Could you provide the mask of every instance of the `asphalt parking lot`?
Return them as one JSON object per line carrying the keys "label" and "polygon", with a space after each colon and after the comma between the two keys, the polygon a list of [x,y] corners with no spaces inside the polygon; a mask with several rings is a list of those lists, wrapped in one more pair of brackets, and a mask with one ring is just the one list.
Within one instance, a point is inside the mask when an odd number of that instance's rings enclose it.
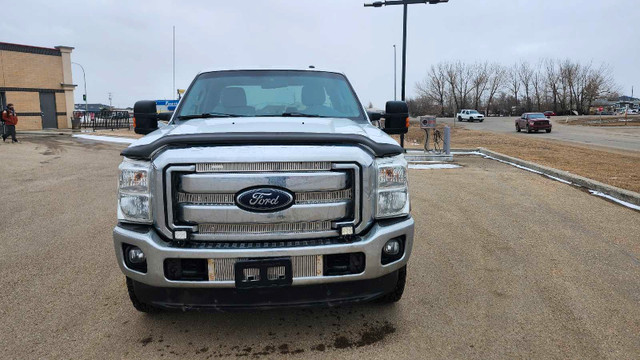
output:
{"label": "asphalt parking lot", "polygon": [[221,357],[343,359],[382,358],[639,358],[640,350],[640,214],[564,184],[490,160],[465,156],[455,159],[462,168],[446,170],[410,170],[413,215],[416,220],[416,241],[408,269],[408,284],[403,300],[394,306],[367,305],[338,308],[231,313],[166,313],[150,316],[136,312],[130,304],[113,252],[111,231],[116,221],[116,178],[122,144],[106,144],[60,137],[24,137],[21,144],[0,144],[0,186],[3,190],[0,251],[0,358],[217,358]]}

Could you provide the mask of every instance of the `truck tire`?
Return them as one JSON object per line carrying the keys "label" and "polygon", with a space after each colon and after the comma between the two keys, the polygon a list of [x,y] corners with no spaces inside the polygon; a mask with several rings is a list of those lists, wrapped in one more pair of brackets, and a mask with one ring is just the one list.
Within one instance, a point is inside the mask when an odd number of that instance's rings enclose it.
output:
{"label": "truck tire", "polygon": [[396,285],[393,291],[385,295],[379,299],[379,302],[383,304],[391,304],[397,302],[402,298],[405,287],[406,281],[407,270],[405,266],[398,270],[398,280]]}
{"label": "truck tire", "polygon": [[527,133],[532,133],[532,131],[529,126],[530,125],[526,125],[526,129]]}
{"label": "truck tire", "polygon": [[155,313],[159,312],[159,309],[154,307],[139,300],[136,295],[134,289],[133,280],[126,276],[126,284],[129,296],[131,301],[134,308],[139,311],[145,313]]}
{"label": "truck tire", "polygon": [[475,121],[473,117],[471,117],[466,121],[470,122],[474,122]]}
{"label": "truck tire", "polygon": [[462,122],[462,117],[460,116],[458,116],[458,121],[461,122]]}
{"label": "truck tire", "polygon": [[516,131],[519,132],[521,131],[521,129],[519,125],[519,124],[514,125],[516,126]]}
{"label": "truck tire", "polygon": [[546,133],[551,133],[551,129],[546,129]]}

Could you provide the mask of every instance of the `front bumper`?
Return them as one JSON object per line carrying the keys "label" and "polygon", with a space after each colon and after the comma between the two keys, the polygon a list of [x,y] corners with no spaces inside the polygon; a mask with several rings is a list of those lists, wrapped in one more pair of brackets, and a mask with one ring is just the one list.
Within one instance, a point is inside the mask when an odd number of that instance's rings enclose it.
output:
{"label": "front bumper", "polygon": [[288,307],[335,306],[370,301],[381,297],[395,290],[401,269],[375,279],[311,285],[251,289],[219,288],[172,288],[155,287],[132,281],[133,289],[138,300],[153,307],[172,310],[184,310],[224,311],[264,309]]}
{"label": "front bumper", "polygon": [[[289,248],[280,248],[244,249],[240,248],[224,249],[197,249],[172,247],[158,235],[154,229],[150,227],[137,230],[116,226],[113,232],[114,244],[117,261],[123,273],[128,277],[138,283],[160,288],[235,288],[235,281],[178,281],[166,279],[164,272],[164,260],[168,258],[210,259],[225,258],[258,258],[336,254],[360,252],[365,253],[365,269],[362,273],[337,276],[322,276],[294,278],[291,286],[312,285],[376,279],[395,272],[407,264],[412,249],[414,230],[414,220],[409,217],[401,220],[376,222],[366,234],[360,236],[359,241],[349,243]],[[147,272],[143,273],[130,269],[125,265],[123,250],[123,244],[137,246],[145,253],[147,261]],[[381,265],[381,253],[384,245],[389,239],[405,235],[404,255],[398,260],[386,265]]]}

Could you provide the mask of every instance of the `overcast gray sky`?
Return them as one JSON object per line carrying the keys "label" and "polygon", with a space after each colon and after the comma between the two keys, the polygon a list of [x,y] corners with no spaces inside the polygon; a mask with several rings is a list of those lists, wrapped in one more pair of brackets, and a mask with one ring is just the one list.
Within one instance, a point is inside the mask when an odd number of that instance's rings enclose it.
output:
{"label": "overcast gray sky", "polygon": [[[197,73],[205,69],[248,67],[304,67],[311,66],[346,72],[364,105],[370,101],[380,108],[393,97],[393,44],[398,44],[398,88],[400,80],[400,53],[402,41],[402,7],[363,8],[363,0],[287,0],[133,1],[54,1],[0,0],[3,15],[0,24],[0,41],[48,47],[66,45],[75,47],[72,60],[82,64],[86,69],[89,103],[108,103],[108,93],[113,92],[113,105],[130,107],[138,99],[172,98],[172,26],[176,25],[176,87],[185,89]],[[524,58],[534,62],[547,57],[609,63],[623,93],[629,95],[634,84],[636,97],[640,92],[640,8],[636,0],[451,0],[440,5],[411,5],[409,12],[407,94],[413,96],[416,82],[424,77],[430,65],[444,60],[493,61],[509,64]],[[82,102],[82,72],[74,65],[74,83],[80,84],[75,94],[76,103]]]}

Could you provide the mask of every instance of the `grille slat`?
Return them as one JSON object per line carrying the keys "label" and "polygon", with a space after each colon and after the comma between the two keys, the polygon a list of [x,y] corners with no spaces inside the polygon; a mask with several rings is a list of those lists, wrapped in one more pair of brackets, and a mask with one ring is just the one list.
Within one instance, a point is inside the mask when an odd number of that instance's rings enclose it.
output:
{"label": "grille slat", "polygon": [[275,232],[290,233],[303,232],[324,231],[331,230],[331,221],[324,221],[322,222],[283,223],[263,224],[201,224],[198,226],[199,232],[205,234],[228,233],[270,233]]}
{"label": "grille slat", "polygon": [[[292,274],[293,278],[309,277],[322,276],[322,255],[303,255],[301,256],[295,256],[291,257],[292,267]],[[235,281],[235,263],[239,261],[248,260],[245,258],[219,258],[215,259],[209,259],[209,281]],[[280,271],[284,275],[284,268],[282,269],[276,269],[271,275],[280,275]]]}
{"label": "grille slat", "polygon": [[[344,190],[321,192],[313,192],[295,193],[295,204],[308,204],[319,203],[336,202],[350,200],[352,199],[352,189],[342,189]],[[218,193],[206,193],[208,194],[178,192],[178,203],[198,204],[207,205],[227,205],[234,204],[234,194]]]}
{"label": "grille slat", "polygon": [[196,164],[196,172],[201,172],[205,173],[210,172],[255,172],[278,171],[314,171],[331,170],[331,162],[264,162],[260,163],[204,163]]}

